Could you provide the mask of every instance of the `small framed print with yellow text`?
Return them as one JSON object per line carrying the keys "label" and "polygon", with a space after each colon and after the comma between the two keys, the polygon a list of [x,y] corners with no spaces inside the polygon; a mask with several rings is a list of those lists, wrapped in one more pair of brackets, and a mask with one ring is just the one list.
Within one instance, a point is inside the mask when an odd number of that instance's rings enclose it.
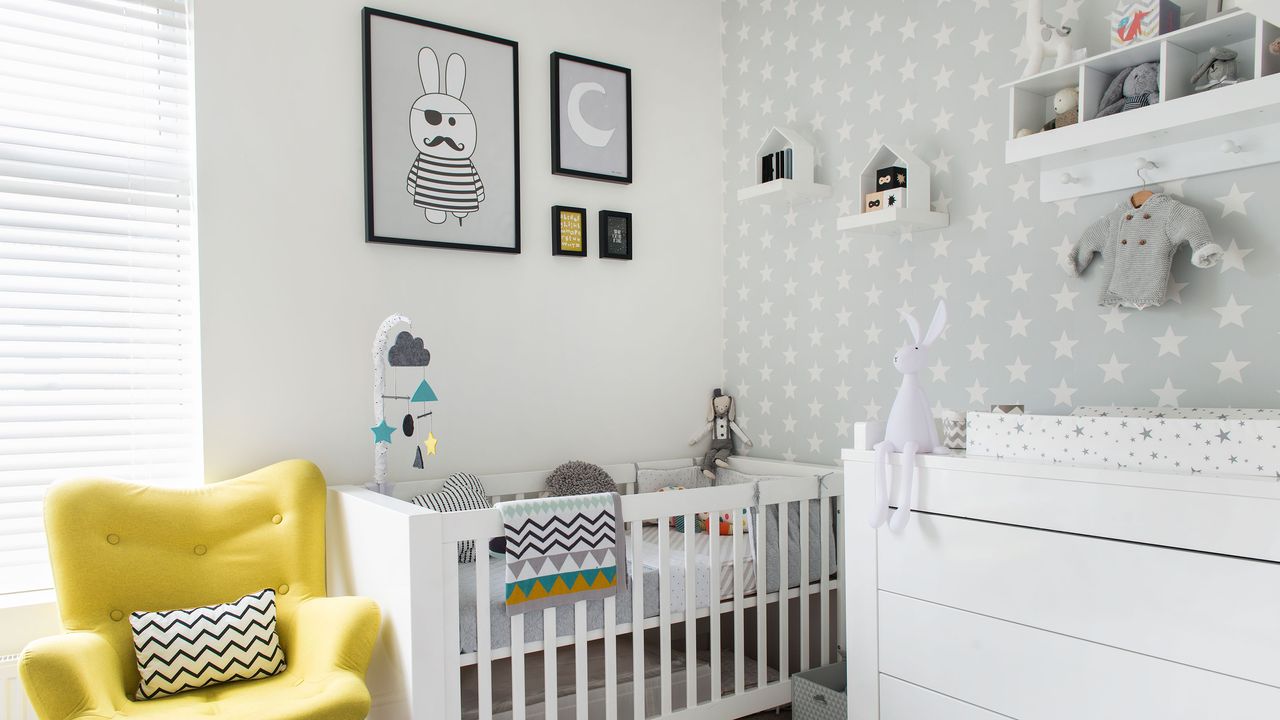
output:
{"label": "small framed print with yellow text", "polygon": [[587,253],[587,221],[586,210],[582,208],[556,205],[552,207],[552,229],[553,255],[563,255],[585,257]]}

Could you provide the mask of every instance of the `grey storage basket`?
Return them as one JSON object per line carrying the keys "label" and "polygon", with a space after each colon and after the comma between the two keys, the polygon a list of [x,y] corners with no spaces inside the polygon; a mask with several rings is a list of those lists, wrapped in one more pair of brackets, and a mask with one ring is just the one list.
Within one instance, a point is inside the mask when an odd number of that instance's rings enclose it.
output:
{"label": "grey storage basket", "polygon": [[792,685],[792,716],[794,720],[847,720],[847,694],[846,663],[840,662],[793,675],[791,679]]}

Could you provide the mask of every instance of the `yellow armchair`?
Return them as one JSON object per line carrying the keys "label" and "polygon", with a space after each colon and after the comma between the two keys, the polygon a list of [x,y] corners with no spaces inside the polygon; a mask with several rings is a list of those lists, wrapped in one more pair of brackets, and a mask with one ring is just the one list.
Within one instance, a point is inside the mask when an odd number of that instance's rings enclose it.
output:
{"label": "yellow armchair", "polygon": [[[26,691],[41,720],[148,717],[175,720],[215,716],[229,720],[357,720],[369,714],[370,698],[364,679],[381,620],[377,605],[364,597],[325,598],[325,482],[313,464],[296,460],[279,463],[236,479],[191,489],[154,488],[107,480],[82,480],[56,484],[46,497],[45,516],[58,605],[65,634],[35,641],[25,648],[18,666]],[[133,701],[139,681],[128,617],[132,611],[173,609],[227,602],[268,587],[276,589],[278,627],[288,669],[272,678],[217,685],[151,701]]]}

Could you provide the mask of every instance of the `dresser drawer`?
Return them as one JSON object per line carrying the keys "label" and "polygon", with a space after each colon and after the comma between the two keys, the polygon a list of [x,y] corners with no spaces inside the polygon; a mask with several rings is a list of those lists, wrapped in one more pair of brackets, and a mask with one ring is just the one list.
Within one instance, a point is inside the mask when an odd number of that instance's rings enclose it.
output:
{"label": "dresser drawer", "polygon": [[1023,720],[1273,720],[1280,716],[1280,689],[1071,637],[882,591],[879,595],[879,672],[1002,715]]}
{"label": "dresser drawer", "polygon": [[879,587],[891,592],[1280,687],[1280,565],[1062,533],[916,513],[904,533],[879,533],[878,547]]}
{"label": "dresser drawer", "polygon": [[1001,716],[988,711],[886,675],[880,675],[880,720],[1010,720],[1005,716]]}

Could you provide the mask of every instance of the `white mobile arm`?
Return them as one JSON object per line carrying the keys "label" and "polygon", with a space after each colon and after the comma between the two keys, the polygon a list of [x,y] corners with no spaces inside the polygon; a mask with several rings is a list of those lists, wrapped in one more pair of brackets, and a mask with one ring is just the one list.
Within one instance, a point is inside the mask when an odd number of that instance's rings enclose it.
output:
{"label": "white mobile arm", "polygon": [[[395,314],[386,318],[379,327],[375,336],[372,348],[373,369],[374,419],[375,427],[384,422],[385,366],[384,358],[387,351],[388,337],[391,329],[400,324],[410,324],[411,320],[399,314]],[[390,485],[387,476],[387,457],[388,447],[386,443],[374,442],[374,465],[373,480],[369,487],[379,493],[390,494]]]}

